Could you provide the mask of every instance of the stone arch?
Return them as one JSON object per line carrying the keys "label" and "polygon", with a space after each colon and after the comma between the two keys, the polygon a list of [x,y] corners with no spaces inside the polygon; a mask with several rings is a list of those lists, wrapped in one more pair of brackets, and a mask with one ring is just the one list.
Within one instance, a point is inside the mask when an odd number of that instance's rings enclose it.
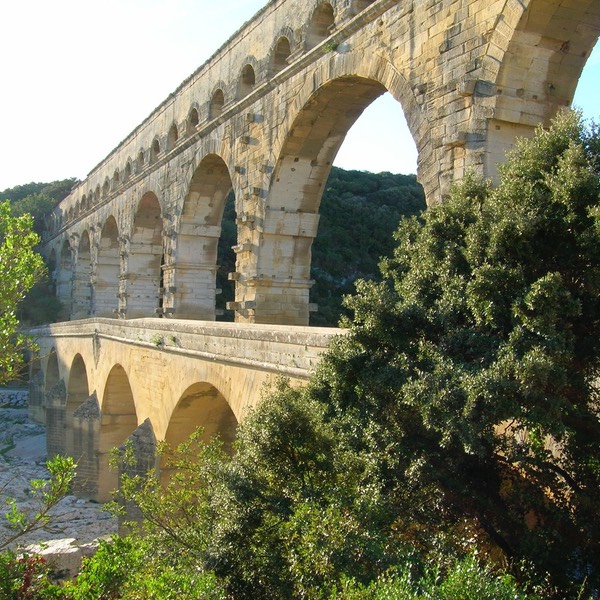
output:
{"label": "stone arch", "polygon": [[46,393],[48,392],[60,382],[60,373],[57,353],[53,347],[48,354],[46,362],[45,376],[44,389]]}
{"label": "stone arch", "polygon": [[[231,452],[236,433],[238,422],[228,402],[218,389],[209,383],[203,382],[197,382],[187,388],[180,397],[171,415],[165,436],[165,441],[172,450],[183,442],[187,441],[192,433],[199,427],[203,428],[202,441],[208,441],[216,436],[220,438],[226,451]],[[161,478],[165,481],[168,477],[168,471],[163,467],[161,471]]]}
{"label": "stone arch", "polygon": [[186,132],[188,136],[194,133],[199,124],[199,113],[197,107],[193,106],[190,110],[186,123]]}
{"label": "stone arch", "polygon": [[123,177],[124,181],[128,181],[130,178],[132,174],[132,162],[131,158],[128,158],[126,164],[124,171],[124,175]]}
{"label": "stone arch", "polygon": [[352,14],[356,14],[371,5],[376,0],[354,0],[351,6],[352,10]]}
{"label": "stone arch", "polygon": [[113,189],[115,189],[119,186],[120,182],[120,177],[119,170],[115,168],[113,175],[112,182],[113,185]]}
{"label": "stone arch", "polygon": [[59,264],[57,269],[56,286],[56,295],[62,304],[61,317],[64,320],[68,320],[70,316],[72,304],[73,267],[73,259],[70,245],[68,240],[64,240],[61,246]]}
{"label": "stone arch", "polygon": [[74,413],[83,403],[89,396],[89,386],[86,366],[81,354],[77,353],[74,357],[70,368],[67,388],[66,415],[65,421],[66,425],[65,433],[66,437],[66,453],[77,460],[78,458],[75,452],[73,432],[74,422]]}
{"label": "stone arch", "polygon": [[93,286],[93,299],[94,315],[108,317],[114,317],[114,313],[117,307],[117,294],[119,290],[120,262],[120,250],[118,226],[114,217],[110,216],[105,223],[101,231],[99,244],[95,277],[95,282]]}
{"label": "stone arch", "polygon": [[219,240],[221,233],[221,225],[226,199],[233,186],[229,170],[223,159],[216,154],[208,154],[202,160],[193,173],[182,207],[174,261],[175,301],[175,311],[173,316],[180,318],[215,320],[216,278]]}
{"label": "stone arch", "polygon": [[136,169],[138,173],[142,170],[145,162],[145,154],[144,149],[140,149],[136,161]]}
{"label": "stone arch", "polygon": [[127,294],[126,314],[128,318],[155,316],[162,303],[161,289],[162,285],[163,242],[162,210],[157,196],[152,192],[147,192],[141,198],[134,217],[133,228],[127,262],[126,284]]}
{"label": "stone arch", "polygon": [[[256,272],[260,275],[251,287],[238,285],[235,301],[242,301],[243,295],[254,304],[254,322],[262,322],[301,325],[308,325],[309,311],[310,269],[312,244],[317,232],[321,196],[335,157],[349,129],[367,106],[386,91],[386,85],[374,78],[353,75],[340,77],[326,83],[308,97],[299,97],[300,108],[290,107],[290,127],[284,128],[286,137],[275,145],[276,152],[262,237],[256,253]],[[243,320],[244,312],[238,312],[236,319]],[[276,301],[284,296],[287,302]],[[392,84],[397,80],[393,78],[387,83]],[[265,307],[261,316],[260,306]]]}
{"label": "stone arch", "polygon": [[73,279],[73,299],[72,318],[75,319],[87,318],[90,314],[91,306],[91,285],[90,281],[91,269],[91,249],[90,238],[88,232],[84,231],[81,236],[78,247],[77,262],[75,266],[75,271]]}
{"label": "stone arch", "polygon": [[332,4],[328,2],[320,2],[313,12],[308,25],[306,36],[306,49],[311,49],[319,44],[330,35],[335,25],[335,14]]}
{"label": "stone arch", "polygon": [[502,56],[501,60],[488,61],[490,81],[476,93],[495,97],[494,118],[488,121],[484,171],[487,176],[496,177],[497,165],[504,161],[506,151],[511,148],[516,137],[531,136],[536,126],[540,124],[547,125],[560,109],[571,105],[581,73],[597,41],[600,28],[600,14],[595,3],[585,0],[575,0],[569,4],[569,17],[565,18],[564,6],[543,0],[531,0],[517,6],[518,10],[506,12],[503,33],[495,31],[491,34],[490,45],[496,54]]}
{"label": "stone arch", "polygon": [[150,162],[151,164],[155,162],[157,160],[161,150],[160,143],[158,137],[155,137],[151,145],[150,154]]}
{"label": "stone arch", "polygon": [[170,128],[168,133],[167,140],[167,151],[172,150],[175,146],[178,140],[179,136],[178,129],[176,123],[173,123]]}
{"label": "stone arch", "polygon": [[111,449],[122,445],[135,430],[138,424],[134,398],[128,375],[120,364],[115,364],[108,375],[100,405],[101,411],[98,450],[98,476],[97,499],[102,502],[109,500],[112,491],[118,487],[118,475],[110,469],[108,463]]}
{"label": "stone arch", "polygon": [[252,92],[256,84],[256,74],[254,66],[249,62],[243,66],[240,76],[238,86],[238,93],[237,95],[238,99],[243,98]]}
{"label": "stone arch", "polygon": [[287,67],[288,65],[287,61],[291,54],[291,46],[290,39],[286,36],[282,35],[277,40],[272,52],[272,72],[275,74]]}
{"label": "stone arch", "polygon": [[96,187],[94,194],[94,202],[97,203],[98,203],[100,199],[101,193],[100,185],[98,184]]}
{"label": "stone arch", "polygon": [[103,197],[107,197],[110,191],[110,181],[107,175],[103,184],[102,189],[102,195]]}
{"label": "stone arch", "polygon": [[221,88],[217,88],[213,93],[209,105],[209,119],[213,119],[216,118],[222,114],[223,109],[225,102],[224,93]]}

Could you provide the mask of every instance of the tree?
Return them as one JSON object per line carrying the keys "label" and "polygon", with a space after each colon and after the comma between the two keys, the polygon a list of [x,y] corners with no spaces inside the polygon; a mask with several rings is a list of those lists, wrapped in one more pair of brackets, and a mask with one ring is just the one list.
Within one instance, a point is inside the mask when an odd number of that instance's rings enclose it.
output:
{"label": "tree", "polygon": [[522,140],[500,173],[500,182],[496,188],[470,177],[453,190],[450,200],[427,211],[422,218],[402,223],[396,236],[399,243],[392,257],[382,262],[383,283],[361,282],[357,294],[346,302],[353,312],[349,335],[338,340],[321,364],[311,394],[330,407],[330,418],[337,423],[346,445],[369,457],[378,465],[383,498],[393,512],[400,531],[426,550],[444,539],[477,546],[493,555],[502,554],[508,563],[531,562],[540,576],[549,572],[554,585],[566,590],[570,581],[585,579],[597,588],[600,575],[600,520],[596,502],[600,494],[600,429],[598,395],[600,356],[600,201],[598,132],[585,129],[577,114],[561,114],[548,131],[540,129],[532,140]]}
{"label": "tree", "polygon": [[27,337],[18,331],[17,306],[38,279],[42,278],[45,269],[41,256],[33,250],[40,238],[32,230],[32,217],[27,214],[16,217],[11,215],[10,205],[7,201],[0,204],[0,280],[2,284],[0,288],[0,385],[4,385],[18,374],[23,361],[23,352],[28,344]]}

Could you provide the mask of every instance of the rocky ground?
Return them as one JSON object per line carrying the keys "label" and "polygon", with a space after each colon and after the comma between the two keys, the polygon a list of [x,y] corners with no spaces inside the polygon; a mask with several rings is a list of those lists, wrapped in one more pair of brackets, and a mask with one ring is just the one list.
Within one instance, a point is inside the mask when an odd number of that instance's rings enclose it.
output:
{"label": "rocky ground", "polygon": [[[0,545],[13,533],[4,517],[6,498],[14,498],[22,509],[33,508],[29,482],[33,479],[43,479],[49,476],[45,468],[46,452],[46,439],[44,427],[28,420],[27,413],[27,392],[23,390],[0,389]],[[115,533],[117,529],[116,519],[102,509],[101,505],[71,496],[67,496],[53,509],[51,523],[45,528],[34,531],[19,539],[19,545],[44,542],[53,547],[74,548],[85,547],[97,538]],[[52,540],[64,540],[61,542],[52,542]]]}

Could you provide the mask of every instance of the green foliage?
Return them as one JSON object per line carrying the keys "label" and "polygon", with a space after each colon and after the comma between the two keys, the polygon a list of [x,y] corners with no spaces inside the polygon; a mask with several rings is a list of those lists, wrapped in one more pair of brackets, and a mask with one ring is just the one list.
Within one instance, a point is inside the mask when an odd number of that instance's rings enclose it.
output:
{"label": "green foliage", "polygon": [[41,236],[46,224],[46,218],[56,205],[69,194],[77,180],[73,178],[47,183],[30,183],[6,189],[0,193],[0,198],[10,200],[13,216],[20,216],[26,213],[32,215],[34,222],[34,230]]}
{"label": "green foliage", "polygon": [[378,463],[385,482],[384,501],[397,508],[397,518],[423,549],[434,548],[443,536],[460,548],[466,538],[492,554],[501,552],[508,562],[530,561],[541,576],[548,571],[555,585],[565,587],[586,575],[595,586],[600,576],[600,520],[594,503],[600,492],[598,399],[600,266],[599,185],[596,159],[576,114],[560,116],[549,131],[539,131],[534,139],[522,142],[501,172],[500,185],[494,189],[469,177],[453,191],[451,200],[400,226],[394,256],[382,262],[384,283],[362,282],[348,304],[354,314],[350,335],[339,339],[320,366],[311,394],[331,407],[331,418],[339,424],[344,443]]}
{"label": "green foliage", "polygon": [[18,331],[17,306],[34,284],[45,273],[42,258],[33,250],[40,238],[32,231],[32,218],[26,214],[19,217],[11,216],[10,206],[8,202],[2,202],[0,206],[0,280],[3,284],[0,288],[0,385],[4,384],[17,376],[23,361],[22,354],[28,344],[27,338]]}
{"label": "green foliage", "polygon": [[380,257],[390,255],[394,246],[393,233],[402,218],[420,213],[425,207],[424,194],[414,175],[375,174],[361,171],[347,171],[333,166],[321,200],[319,230],[312,247],[311,278],[316,282],[311,291],[311,302],[318,303],[319,311],[311,315],[311,325],[336,325],[343,314],[350,314],[342,307],[342,297],[354,291],[354,283],[358,278],[380,280],[378,265]]}

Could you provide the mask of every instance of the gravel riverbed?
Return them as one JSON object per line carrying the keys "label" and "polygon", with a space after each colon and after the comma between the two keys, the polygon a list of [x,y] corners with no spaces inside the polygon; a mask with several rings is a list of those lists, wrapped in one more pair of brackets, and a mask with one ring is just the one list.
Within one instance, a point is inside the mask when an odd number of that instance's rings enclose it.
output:
{"label": "gravel riverbed", "polygon": [[[14,389],[0,389],[0,542],[6,540],[12,533],[5,516],[7,509],[6,500],[13,497],[21,509],[33,507],[30,490],[30,480],[35,479],[46,479],[49,475],[45,467],[46,457],[46,436],[44,427],[29,420],[27,414],[27,391]],[[71,545],[82,546],[90,543],[97,538],[113,534],[117,532],[117,521],[98,504],[71,495],[64,498],[52,511],[52,517],[48,527],[31,532],[18,540],[19,545],[44,542],[69,538]]]}

